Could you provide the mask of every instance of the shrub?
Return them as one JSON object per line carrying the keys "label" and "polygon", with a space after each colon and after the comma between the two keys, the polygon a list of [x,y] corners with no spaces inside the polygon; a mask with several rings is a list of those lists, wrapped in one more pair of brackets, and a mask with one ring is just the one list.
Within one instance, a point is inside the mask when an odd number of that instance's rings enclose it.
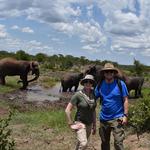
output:
{"label": "shrub", "polygon": [[8,117],[9,118],[1,119],[0,120],[0,150],[14,150],[15,143],[13,139],[10,138],[11,134],[12,129],[11,131],[11,129],[7,129],[8,126],[11,119],[13,113],[11,111]]}
{"label": "shrub", "polygon": [[133,125],[137,127],[137,128],[140,132],[149,131],[150,131],[150,100],[148,98],[148,96],[142,99],[139,99],[135,104],[130,107],[129,112],[129,122],[133,124]]}

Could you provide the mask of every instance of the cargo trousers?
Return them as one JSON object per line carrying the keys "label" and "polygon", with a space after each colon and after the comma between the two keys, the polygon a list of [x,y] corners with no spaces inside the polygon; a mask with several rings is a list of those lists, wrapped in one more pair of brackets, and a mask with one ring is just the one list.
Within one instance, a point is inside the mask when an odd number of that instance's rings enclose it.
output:
{"label": "cargo trousers", "polygon": [[90,136],[92,128],[92,125],[85,125],[85,128],[83,128],[76,130],[77,142],[78,140],[75,150],[85,150],[87,146],[89,136]]}
{"label": "cargo trousers", "polygon": [[110,150],[110,140],[111,132],[113,133],[114,141],[114,146],[115,150],[124,150],[123,144],[123,140],[125,139],[124,127],[121,123],[121,118],[119,119],[117,119],[109,121],[100,121],[99,136],[100,134],[101,140],[101,150]]}

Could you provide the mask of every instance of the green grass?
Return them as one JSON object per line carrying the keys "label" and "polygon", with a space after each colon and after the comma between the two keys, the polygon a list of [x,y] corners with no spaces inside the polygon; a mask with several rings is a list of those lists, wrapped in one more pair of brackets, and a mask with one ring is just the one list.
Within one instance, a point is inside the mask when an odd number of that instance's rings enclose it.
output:
{"label": "green grass", "polygon": [[47,88],[52,87],[56,84],[57,80],[55,78],[45,77],[47,76],[43,77],[40,79],[40,83],[43,87]]}
{"label": "green grass", "polygon": [[150,88],[143,88],[142,90],[143,96],[149,96],[150,92]]}
{"label": "green grass", "polygon": [[7,107],[9,106],[7,102],[3,101],[0,101],[0,107],[8,108]]}
{"label": "green grass", "polygon": [[57,129],[61,130],[66,128],[67,127],[66,123],[66,119],[64,109],[61,109],[57,110],[48,110],[50,111],[45,110],[41,111],[25,112],[24,113],[16,112],[14,116],[13,115],[12,123],[15,124],[25,124],[33,127],[33,126],[37,127],[35,126],[49,126],[51,128]]}
{"label": "green grass", "polygon": [[6,77],[6,85],[0,85],[0,94],[4,94],[10,92],[11,92],[21,87],[20,84],[17,84],[17,81],[20,79],[16,76],[12,77]]}

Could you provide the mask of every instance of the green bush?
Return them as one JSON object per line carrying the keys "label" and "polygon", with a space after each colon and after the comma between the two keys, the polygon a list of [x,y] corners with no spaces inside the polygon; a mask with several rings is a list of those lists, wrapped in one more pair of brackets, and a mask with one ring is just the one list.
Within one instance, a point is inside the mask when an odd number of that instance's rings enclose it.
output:
{"label": "green bush", "polygon": [[133,124],[135,126],[136,126],[139,131],[142,132],[146,131],[150,131],[150,99],[147,97],[149,96],[142,98],[144,99],[139,99],[135,104],[130,107],[129,112],[129,122]]}
{"label": "green bush", "polygon": [[0,119],[0,150],[14,150],[15,144],[14,140],[10,138],[11,134],[12,129],[11,131],[11,129],[7,129],[7,128],[9,125],[9,123],[11,119],[13,113],[11,111],[8,117],[9,118],[4,119]]}

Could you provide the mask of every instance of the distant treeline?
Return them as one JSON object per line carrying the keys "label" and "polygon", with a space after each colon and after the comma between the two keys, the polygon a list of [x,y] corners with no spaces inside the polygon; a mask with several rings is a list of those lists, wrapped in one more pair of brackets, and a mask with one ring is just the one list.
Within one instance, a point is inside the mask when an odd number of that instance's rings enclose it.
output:
{"label": "distant treeline", "polygon": [[[114,62],[106,60],[103,61],[99,60],[95,60],[95,61],[87,59],[87,58],[83,56],[79,57],[75,57],[71,55],[65,55],[65,56],[61,54],[49,56],[49,55],[43,53],[39,53],[35,55],[31,55],[22,50],[17,51],[16,53],[12,52],[10,52],[3,50],[4,51],[0,51],[0,59],[7,57],[11,57],[16,59],[19,60],[35,60],[39,62],[43,68],[45,68],[55,70],[64,70],[71,69],[72,67],[76,68],[80,68],[82,66],[94,64],[92,65],[102,65],[102,66],[107,62],[111,62],[116,66],[122,68],[123,70],[127,70],[131,71],[135,70],[135,66],[137,67],[141,67],[143,72],[143,69],[148,71],[150,70],[150,66],[146,66],[141,64],[138,60],[134,60],[133,65],[121,65],[116,62]],[[139,68],[138,69],[139,71]]]}

